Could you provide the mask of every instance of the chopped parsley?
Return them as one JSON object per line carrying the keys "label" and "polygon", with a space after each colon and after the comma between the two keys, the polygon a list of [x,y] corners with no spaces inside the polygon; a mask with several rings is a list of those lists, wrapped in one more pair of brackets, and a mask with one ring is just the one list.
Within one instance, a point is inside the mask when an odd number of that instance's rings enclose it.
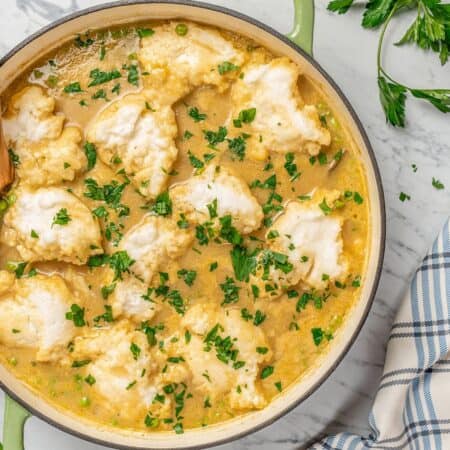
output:
{"label": "chopped parsley", "polygon": [[72,304],[69,313],[68,311],[65,315],[65,319],[73,321],[75,327],[83,327],[87,324],[86,323],[84,316],[85,312],[85,308],[81,308],[80,306],[76,304]]}
{"label": "chopped parsley", "polygon": [[85,377],[84,381],[89,385],[91,386],[95,384],[96,382],[96,381],[95,377],[90,374],[89,375]]}
{"label": "chopped parsley", "polygon": [[138,359],[141,354],[141,349],[138,345],[133,342],[132,342],[130,346],[130,350],[132,354],[134,360],[138,360]]}
{"label": "chopped parsley", "polygon": [[79,34],[75,39],[74,42],[75,46],[79,48],[86,48],[92,45],[95,41],[90,37],[88,33],[85,33],[84,38]]}
{"label": "chopped parsley", "polygon": [[399,196],[399,200],[403,202],[406,200],[411,200],[411,199],[410,195],[407,194],[403,192],[400,192]]}
{"label": "chopped parsley", "polygon": [[97,159],[97,153],[96,148],[94,144],[87,141],[84,145],[84,150],[88,163],[87,167],[88,171],[93,169],[95,167]]}
{"label": "chopped parsley", "polygon": [[102,84],[121,77],[120,71],[116,69],[106,72],[101,70],[97,68],[92,70],[89,74],[91,80],[88,85],[88,87],[96,86]]}
{"label": "chopped parsley", "polygon": [[287,153],[285,156],[285,162],[284,167],[290,177],[290,181],[293,181],[298,178],[301,174],[297,169],[297,166],[294,161],[295,157],[294,153]]}
{"label": "chopped parsley", "polygon": [[136,262],[131,258],[126,251],[122,250],[123,251],[118,251],[111,255],[108,259],[108,263],[110,268],[114,270],[114,281],[122,278],[122,273],[130,273],[130,267]]}
{"label": "chopped parsley", "polygon": [[188,115],[196,122],[204,121],[207,117],[207,115],[203,113],[200,113],[199,109],[196,107],[191,107],[188,111]]}
{"label": "chopped parsley", "polygon": [[217,198],[215,198],[211,203],[206,205],[209,213],[210,219],[213,219],[217,217],[218,216],[217,209]]}
{"label": "chopped parsley", "polygon": [[56,214],[53,219],[52,226],[55,225],[60,225],[62,226],[66,225],[72,220],[68,213],[67,209],[65,208],[61,208]]}
{"label": "chopped parsley", "polygon": [[262,369],[260,376],[261,379],[265,379],[272,375],[274,371],[274,367],[272,366],[267,366]]}
{"label": "chopped parsley", "polygon": [[240,128],[242,127],[242,123],[248,124],[254,121],[254,120],[256,116],[256,108],[251,108],[249,109],[241,110],[239,114],[237,119],[233,120],[233,123],[236,128]]}
{"label": "chopped parsley", "polygon": [[128,83],[132,85],[137,86],[139,85],[139,75],[138,66],[135,64],[132,64],[128,65],[123,65],[122,68],[128,72],[127,79]]}
{"label": "chopped parsley", "polygon": [[183,280],[188,286],[192,286],[197,276],[197,272],[193,270],[182,269],[177,272],[178,277],[183,279]]}
{"label": "chopped parsley", "polygon": [[235,276],[237,280],[242,281],[246,281],[248,282],[250,274],[255,272],[256,264],[256,253],[258,252],[252,251],[249,252],[246,248],[240,246],[236,246],[230,251],[231,260]]}
{"label": "chopped parsley", "polygon": [[20,163],[20,158],[18,154],[16,154],[12,148],[9,148],[8,151],[9,156],[11,161],[16,168]]}
{"label": "chopped parsley", "polygon": [[322,343],[324,339],[330,340],[333,338],[332,334],[325,331],[321,328],[312,328],[311,330],[313,341],[316,346],[318,346]]}
{"label": "chopped parsley", "polygon": [[435,189],[439,190],[443,190],[445,187],[443,183],[442,183],[437,179],[433,177],[432,180],[432,185]]}
{"label": "chopped parsley", "polygon": [[83,92],[81,88],[81,86],[79,82],[74,82],[65,86],[63,90],[64,90],[65,93],[78,93]]}
{"label": "chopped parsley", "polygon": [[155,32],[153,29],[149,28],[136,28],[136,32],[139,37],[142,38],[148,37],[152,36]]}
{"label": "chopped parsley", "polygon": [[109,323],[113,322],[114,320],[112,309],[113,308],[109,305],[104,305],[105,312],[102,314],[94,318],[94,321],[97,325],[100,321],[103,321]]}
{"label": "chopped parsley", "polygon": [[73,361],[72,365],[70,366],[73,368],[80,368],[85,366],[91,363],[91,360],[89,359],[85,359],[87,360],[79,360]]}
{"label": "chopped parsley", "polygon": [[167,191],[160,194],[156,197],[154,205],[153,205],[151,210],[158,215],[163,216],[167,216],[171,214],[172,212],[172,202],[169,196],[169,195],[168,191]]}
{"label": "chopped parsley", "polygon": [[39,238],[39,236],[37,232],[33,229],[32,228],[30,235],[32,238],[37,239]]}
{"label": "chopped parsley", "polygon": [[224,298],[221,305],[236,303],[239,299],[239,295],[240,287],[237,286],[234,279],[228,276],[227,276],[225,281],[219,285],[221,289],[224,294]]}
{"label": "chopped parsley", "polygon": [[209,267],[209,271],[211,272],[215,271],[218,267],[218,262],[216,261],[212,263],[211,263]]}
{"label": "chopped parsley", "polygon": [[220,126],[217,131],[205,130],[203,132],[205,138],[208,142],[209,143],[209,147],[214,148],[218,144],[224,142],[228,132],[226,127]]}
{"label": "chopped parsley", "polygon": [[249,136],[246,134],[242,134],[242,135],[232,139],[228,139],[228,148],[231,152],[233,154],[241,161],[245,158],[246,150],[246,140]]}

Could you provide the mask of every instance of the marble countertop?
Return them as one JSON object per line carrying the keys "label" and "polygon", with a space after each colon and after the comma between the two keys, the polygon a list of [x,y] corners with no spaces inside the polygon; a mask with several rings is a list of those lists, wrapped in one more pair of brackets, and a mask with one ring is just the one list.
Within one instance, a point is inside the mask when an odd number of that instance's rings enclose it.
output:
{"label": "marble countertop", "polygon": [[[383,179],[387,208],[387,247],[382,279],[372,311],[357,341],[338,368],[316,393],[289,414],[265,429],[233,443],[218,447],[222,450],[259,449],[298,450],[324,433],[343,431],[368,434],[367,418],[383,366],[387,335],[393,318],[414,270],[450,212],[450,117],[439,113],[430,106],[414,100],[407,100],[409,126],[403,130],[394,129],[386,125],[379,103],[376,85],[376,60],[377,33],[363,30],[360,26],[360,9],[339,18],[326,11],[326,1],[317,2],[315,42],[315,57],[336,81],[350,100],[365,126],[375,151]],[[4,54],[21,40],[48,23],[71,12],[105,2],[101,0],[1,0],[0,33],[0,55]],[[389,71],[398,79],[419,87],[449,87],[450,67],[441,68],[435,57],[409,48],[399,49],[391,46],[384,60]],[[210,0],[210,2],[238,10],[254,17],[282,32],[289,32],[294,9],[291,0]],[[67,450],[100,450],[105,448],[85,442],[55,429],[34,417],[26,424],[26,450],[62,449]],[[386,38],[391,43],[400,36],[408,21],[408,16],[393,24]],[[446,189],[439,192],[431,186],[432,176],[445,183]],[[410,201],[401,202],[398,195],[402,191],[412,196]],[[415,174],[411,167],[414,163],[419,168]],[[272,9],[276,2],[276,14]]]}

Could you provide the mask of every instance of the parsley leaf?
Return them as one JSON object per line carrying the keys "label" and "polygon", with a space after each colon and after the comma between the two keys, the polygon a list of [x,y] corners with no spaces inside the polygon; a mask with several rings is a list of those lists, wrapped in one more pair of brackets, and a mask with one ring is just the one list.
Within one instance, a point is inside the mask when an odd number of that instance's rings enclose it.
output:
{"label": "parsley leaf", "polygon": [[386,21],[397,0],[369,0],[366,7],[363,17],[362,25],[366,28],[375,28],[379,26]]}
{"label": "parsley leaf", "polygon": [[91,80],[88,85],[88,87],[96,86],[100,84],[106,83],[114,79],[120,78],[121,77],[121,73],[116,69],[114,69],[108,72],[102,71],[97,68],[90,71],[89,78],[90,76]]}
{"label": "parsley leaf", "polygon": [[445,187],[443,183],[442,183],[437,179],[433,177],[432,180],[432,185],[435,189],[439,190],[443,190]]}
{"label": "parsley leaf", "polygon": [[95,166],[97,159],[97,154],[95,145],[87,141],[84,145],[84,150],[88,163],[87,169],[90,170]]}
{"label": "parsley leaf", "polygon": [[86,325],[85,318],[84,319],[85,309],[76,304],[72,304],[69,312],[67,312],[65,316],[67,320],[72,320],[75,326],[76,327],[82,327]]}
{"label": "parsley leaf", "polygon": [[152,211],[156,213],[157,215],[164,216],[170,215],[172,212],[172,202],[169,196],[168,190],[158,195],[155,200],[155,203],[152,208]]}
{"label": "parsley leaf", "polygon": [[251,273],[254,273],[256,266],[256,251],[250,252],[245,248],[240,246],[235,246],[230,252],[232,264],[235,276],[237,280],[242,281],[249,281],[249,277]]}
{"label": "parsley leaf", "polygon": [[65,86],[63,90],[64,90],[65,93],[78,93],[83,92],[81,88],[81,86],[79,82],[74,82]]}
{"label": "parsley leaf", "polygon": [[386,116],[387,121],[394,126],[404,127],[405,123],[405,115],[406,89],[402,86],[389,82],[383,77],[379,75],[378,83],[380,94],[380,100]]}
{"label": "parsley leaf", "polygon": [[346,13],[348,10],[352,5],[354,1],[355,0],[333,0],[328,4],[327,8],[329,11],[336,12],[340,14]]}
{"label": "parsley leaf", "polygon": [[207,117],[207,115],[203,113],[200,113],[199,109],[197,107],[193,107],[188,110],[188,115],[196,122],[204,121]]}
{"label": "parsley leaf", "polygon": [[177,274],[180,279],[181,277],[186,284],[186,285],[191,286],[192,286],[197,276],[197,272],[193,270],[181,269],[182,270],[178,270]]}
{"label": "parsley leaf", "polygon": [[55,225],[60,225],[62,226],[66,225],[72,220],[68,213],[67,209],[65,208],[61,208],[56,214],[53,219],[52,226]]}

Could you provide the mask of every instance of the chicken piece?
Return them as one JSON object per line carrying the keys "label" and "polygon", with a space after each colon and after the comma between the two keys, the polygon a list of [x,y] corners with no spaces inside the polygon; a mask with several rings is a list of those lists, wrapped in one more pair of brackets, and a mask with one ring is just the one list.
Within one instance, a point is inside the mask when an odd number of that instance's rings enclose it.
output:
{"label": "chicken piece", "polygon": [[[114,165],[114,169],[123,168],[141,194],[148,198],[154,198],[165,189],[169,175],[178,153],[174,140],[177,135],[177,127],[174,113],[170,106],[150,104],[144,96],[139,94],[131,94],[113,102],[96,116],[87,131],[87,140],[95,144],[100,158],[105,164]],[[115,161],[121,161],[118,165]]]}
{"label": "chicken piece", "polygon": [[150,320],[156,313],[160,309],[160,305],[156,304],[153,299],[149,299],[147,285],[136,279],[129,276],[128,278],[117,283],[112,298],[113,315],[115,318],[122,317],[126,317],[138,323],[146,320]]}
{"label": "chicken piece", "polygon": [[303,104],[297,85],[300,69],[286,57],[273,59],[269,64],[249,65],[245,70],[243,78],[236,81],[232,88],[233,118],[238,118],[240,111],[255,108],[256,112],[255,118],[249,125],[249,132],[253,135],[248,142],[248,153],[253,159],[262,160],[267,158],[269,151],[284,153],[291,152],[308,151],[312,156],[318,154],[322,146],[330,145],[330,134],[327,129],[322,126],[315,106]]}
{"label": "chicken piece", "polygon": [[[271,230],[277,232],[277,237],[269,240],[268,249],[263,251],[260,256],[256,275],[252,276],[251,282],[259,286],[261,294],[272,297],[279,295],[281,289],[295,285],[301,281],[316,289],[325,289],[330,282],[343,277],[347,267],[343,251],[342,229],[343,219],[334,215],[327,215],[341,194],[337,191],[318,191],[310,202],[302,203],[295,201],[289,203],[284,211],[273,224]],[[266,290],[266,284],[271,285],[274,289]]]}
{"label": "chicken piece", "polygon": [[[270,360],[272,356],[267,340],[261,329],[242,319],[239,310],[235,309],[223,310],[214,305],[206,305],[200,304],[191,308],[186,314],[182,321],[183,325],[193,333],[191,340],[184,348],[184,357],[188,364],[193,376],[194,383],[199,390],[214,398],[226,396],[232,408],[241,409],[258,409],[266,406],[266,400],[258,384],[259,372],[262,365]],[[267,348],[267,352],[263,354],[257,351],[258,347]],[[231,348],[227,347],[227,341],[231,341]]]}
{"label": "chicken piece", "polygon": [[165,264],[179,257],[187,250],[193,239],[193,232],[186,230],[182,230],[170,219],[159,216],[147,215],[134,227],[124,236],[120,244],[120,249],[126,251],[135,262],[132,267],[132,271],[146,283],[149,284],[157,271]]}
{"label": "chicken piece", "polygon": [[13,97],[6,115],[3,121],[6,139],[18,158],[17,173],[22,185],[27,185],[36,187],[53,185],[66,181],[71,181],[86,167],[87,161],[84,153],[79,147],[82,137],[80,129],[72,126],[63,129],[64,115],[54,115],[55,100],[44,92],[41,88],[35,86],[25,88]]}
{"label": "chicken piece", "polygon": [[196,87],[207,84],[217,86],[221,92],[229,86],[229,82],[239,75],[239,67],[244,61],[244,54],[233,46],[232,42],[227,40],[217,31],[196,25],[192,23],[187,23],[188,31],[185,36],[178,35],[175,31],[178,22],[172,22],[154,28],[154,35],[141,39],[141,47],[138,53],[138,58],[145,71],[149,73],[144,79],[144,86],[155,97],[159,97],[165,104],[173,104],[187,94]]}
{"label": "chicken piece", "polygon": [[23,278],[16,280],[10,278],[11,274],[0,272],[0,284],[8,286],[7,290],[0,288],[0,342],[11,347],[24,347],[36,350],[36,360],[42,362],[67,362],[68,354],[67,346],[75,334],[75,328],[72,321],[66,319],[66,314],[74,303],[79,304],[80,302],[71,292],[62,278],[57,275],[48,276],[38,275],[31,278]]}
{"label": "chicken piece", "polygon": [[153,414],[157,415],[170,416],[171,403],[168,397],[163,404],[159,402],[152,402],[157,394],[162,391],[163,386],[172,382],[182,382],[186,376],[186,371],[181,368],[168,371],[162,376],[161,372],[167,357],[162,354],[158,348],[149,348],[145,332],[135,330],[135,327],[125,322],[118,322],[113,327],[91,330],[85,335],[75,339],[72,357],[76,360],[88,360],[92,361],[84,368],[85,373],[95,378],[95,383],[92,387],[102,396],[108,400],[108,405],[128,418],[142,416],[150,409]]}
{"label": "chicken piece", "polygon": [[224,216],[231,215],[233,225],[239,231],[245,234],[249,233],[259,228],[263,217],[262,208],[245,183],[227,169],[211,164],[202,174],[191,178],[185,182],[175,186],[170,191],[174,212],[180,214],[185,214],[188,220],[196,223],[200,223],[211,220],[208,205],[212,205],[217,201],[217,217],[215,221]]}
{"label": "chicken piece", "polygon": [[23,189],[16,191],[17,198],[15,203],[10,207],[4,217],[4,224],[1,235],[1,241],[7,245],[16,248],[23,259],[27,261],[41,261],[56,260],[81,265],[86,263],[90,255],[103,253],[100,229],[97,221],[86,206],[74,195],[61,188],[50,187],[35,190]]}

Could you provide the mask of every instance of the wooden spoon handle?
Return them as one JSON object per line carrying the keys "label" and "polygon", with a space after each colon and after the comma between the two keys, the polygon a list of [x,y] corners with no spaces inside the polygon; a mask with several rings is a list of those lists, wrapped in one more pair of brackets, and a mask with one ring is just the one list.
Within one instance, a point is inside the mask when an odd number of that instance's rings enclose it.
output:
{"label": "wooden spoon handle", "polygon": [[3,133],[1,118],[0,115],[0,193],[4,192],[7,187],[13,182],[14,178],[14,166],[9,155]]}

